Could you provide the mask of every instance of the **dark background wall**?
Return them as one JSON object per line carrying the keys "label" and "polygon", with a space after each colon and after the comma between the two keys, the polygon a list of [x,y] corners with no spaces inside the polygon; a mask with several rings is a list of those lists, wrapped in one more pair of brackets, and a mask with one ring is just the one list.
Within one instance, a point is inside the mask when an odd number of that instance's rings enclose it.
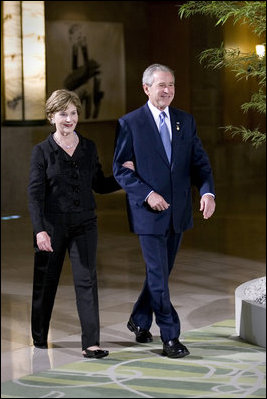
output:
{"label": "dark background wall", "polygon": [[[233,139],[229,134],[225,134],[219,127],[229,123],[250,125],[255,123],[255,115],[243,115],[239,108],[241,104],[249,99],[252,86],[245,81],[237,83],[233,75],[226,71],[212,71],[199,64],[198,55],[205,48],[218,47],[223,40],[230,42],[232,46],[254,49],[258,39],[244,31],[244,26],[227,24],[224,28],[215,26],[215,21],[200,16],[180,21],[178,14],[178,1],[45,1],[46,21],[63,20],[119,22],[123,24],[124,32],[126,78],[126,113],[142,105],[146,100],[141,83],[142,73],[147,66],[155,62],[163,63],[169,66],[176,72],[176,95],[173,105],[194,114],[198,128],[198,132],[209,155],[212,163],[217,191],[217,215],[232,213],[241,208],[244,212],[253,208],[256,200],[263,219],[264,214],[265,160],[265,145],[256,150],[248,143],[241,142],[240,138]],[[32,147],[47,136],[51,129],[47,123],[45,126],[23,127],[2,126],[1,142],[2,148],[2,214],[27,212],[27,190],[30,156]],[[108,174],[111,170],[116,121],[80,123],[79,131],[96,142],[104,171]],[[99,198],[99,207],[122,207],[123,192],[119,192],[115,200]],[[194,198],[197,212],[198,198],[195,194]],[[116,70],[113,77],[116,79]]]}

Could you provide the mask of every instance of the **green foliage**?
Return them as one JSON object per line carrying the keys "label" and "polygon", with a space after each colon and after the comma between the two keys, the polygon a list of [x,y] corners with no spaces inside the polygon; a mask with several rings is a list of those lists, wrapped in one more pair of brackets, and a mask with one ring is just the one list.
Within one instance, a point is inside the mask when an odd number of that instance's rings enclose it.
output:
{"label": "green foliage", "polygon": [[[252,94],[250,101],[241,105],[241,109],[245,112],[252,110],[266,114],[266,97],[265,93],[266,83],[266,56],[259,58],[256,53],[242,53],[239,48],[225,49],[223,42],[219,48],[208,49],[203,51],[199,57],[200,63],[205,64],[205,67],[214,69],[229,68],[235,75],[238,80],[243,79],[248,80],[250,77],[256,79],[258,86],[258,92]],[[257,36],[261,37],[266,30],[266,1],[188,1],[179,7],[179,14],[180,18],[187,17],[198,14],[213,17],[216,21],[215,25],[223,24],[230,19],[233,24],[239,22],[242,24],[247,24]],[[241,134],[244,141],[250,140],[256,148],[266,140],[266,133],[260,132],[258,127],[252,131],[242,126],[240,127],[226,126],[225,131],[231,131],[232,135]]]}
{"label": "green foliage", "polygon": [[244,127],[245,126],[235,127],[230,125],[224,127],[225,131],[231,131],[232,135],[234,136],[237,134],[241,134],[242,136],[243,141],[251,140],[252,144],[256,147],[257,147],[266,141],[266,135],[262,133],[257,129],[254,129],[252,132],[251,130]]}
{"label": "green foliage", "polygon": [[200,14],[215,17],[217,20],[216,25],[223,24],[230,18],[233,18],[233,22],[234,24],[238,22],[249,24],[252,28],[253,32],[260,36],[266,29],[266,5],[264,1],[188,1],[180,7],[179,12],[180,18],[189,17],[196,14]]}

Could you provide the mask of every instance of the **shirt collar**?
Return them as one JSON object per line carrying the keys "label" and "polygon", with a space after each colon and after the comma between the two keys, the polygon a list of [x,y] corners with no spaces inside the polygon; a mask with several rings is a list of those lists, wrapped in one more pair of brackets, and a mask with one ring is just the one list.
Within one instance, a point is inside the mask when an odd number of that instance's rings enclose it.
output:
{"label": "shirt collar", "polygon": [[164,111],[167,117],[170,119],[169,111],[169,107],[168,106],[162,111],[155,107],[150,101],[149,99],[147,103],[150,110],[151,111],[154,118],[156,121],[159,117],[160,113]]}
{"label": "shirt collar", "polygon": [[48,140],[50,144],[54,150],[58,150],[58,146],[55,141],[53,137],[54,132],[51,132],[49,136],[48,135]]}

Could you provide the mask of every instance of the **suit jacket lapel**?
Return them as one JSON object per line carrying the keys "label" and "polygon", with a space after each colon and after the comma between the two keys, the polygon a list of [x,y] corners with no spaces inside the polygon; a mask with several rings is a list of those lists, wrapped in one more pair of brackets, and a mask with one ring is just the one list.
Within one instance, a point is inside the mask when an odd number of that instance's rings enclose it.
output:
{"label": "suit jacket lapel", "polygon": [[151,143],[154,143],[156,151],[157,151],[163,160],[168,166],[170,165],[167,156],[160,136],[159,131],[152,114],[149,109],[148,105],[146,104],[145,103],[144,110],[146,114],[146,118],[144,118],[144,120],[148,120],[148,122],[151,128],[146,130],[149,132],[145,134],[151,134],[150,141],[151,145],[154,145]]}
{"label": "suit jacket lapel", "polygon": [[177,159],[177,155],[181,150],[181,144],[183,144],[184,140],[184,129],[183,122],[180,117],[179,119],[179,115],[178,113],[173,111],[171,107],[169,110],[170,111],[170,115],[172,130],[172,163],[176,157]]}

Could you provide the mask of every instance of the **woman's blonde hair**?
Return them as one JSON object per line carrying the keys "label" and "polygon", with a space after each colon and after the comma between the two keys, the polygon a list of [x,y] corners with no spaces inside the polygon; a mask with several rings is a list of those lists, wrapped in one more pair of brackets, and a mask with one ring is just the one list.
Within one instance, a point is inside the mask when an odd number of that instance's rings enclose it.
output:
{"label": "woman's blonde hair", "polygon": [[82,107],[81,102],[78,96],[75,92],[66,90],[64,89],[59,89],[55,91],[54,91],[47,100],[46,103],[46,108],[45,108],[47,119],[51,122],[53,115],[57,112],[66,110],[69,105],[69,104],[73,104],[77,109],[77,113],[80,114]]}

